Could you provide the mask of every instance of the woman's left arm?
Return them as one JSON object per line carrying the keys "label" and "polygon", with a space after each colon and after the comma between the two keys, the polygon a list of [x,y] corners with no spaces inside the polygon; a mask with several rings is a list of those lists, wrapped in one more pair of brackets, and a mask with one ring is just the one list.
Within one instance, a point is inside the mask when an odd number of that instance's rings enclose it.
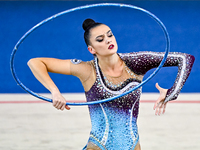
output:
{"label": "woman's left arm", "polygon": [[[190,55],[190,54],[174,52],[170,52],[164,64],[164,67],[177,66],[178,68],[178,72],[175,81],[173,85],[170,89],[165,89],[161,88],[158,84],[156,84],[156,88],[159,90],[160,94],[160,95],[154,106],[154,108],[156,111],[155,113],[159,115],[165,112],[166,105],[168,101],[174,100],[177,99],[178,96],[190,73],[195,59],[194,56]],[[157,53],[151,52],[148,54],[149,60],[148,65],[146,66],[148,69],[148,70],[152,68],[158,67],[163,58],[164,53]]]}
{"label": "woman's left arm", "polygon": [[[169,52],[169,53],[166,60],[164,64],[164,67],[177,66],[178,68],[178,72],[175,81],[173,85],[170,89],[165,89],[161,88],[158,84],[156,84],[156,88],[160,91],[160,95],[154,107],[155,109],[156,107],[156,112],[158,115],[161,111],[161,108],[164,112],[165,110],[166,104],[168,101],[175,100],[180,92],[190,73],[195,59],[192,55],[184,53],[174,52]],[[135,52],[131,53],[124,54],[121,57],[125,62],[132,70],[135,73],[139,75],[144,75],[148,71],[153,68],[154,68],[158,67],[164,56],[164,52]]]}
{"label": "woman's left arm", "polygon": [[192,55],[184,53],[179,53],[175,52],[177,53],[169,53],[169,54],[166,61],[165,62],[164,67],[173,66],[178,66],[178,72],[175,81],[173,85],[169,90],[168,88],[166,95],[164,103],[165,101],[165,103],[169,101],[177,99],[178,96],[190,73],[195,59]]}

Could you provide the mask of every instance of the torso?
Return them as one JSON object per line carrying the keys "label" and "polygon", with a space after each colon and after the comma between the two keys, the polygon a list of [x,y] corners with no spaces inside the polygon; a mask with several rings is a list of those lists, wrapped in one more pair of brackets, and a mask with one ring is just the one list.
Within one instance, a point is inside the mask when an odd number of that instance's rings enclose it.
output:
{"label": "torso", "polygon": [[[140,94],[141,94],[141,87],[133,92],[120,98],[116,99],[112,101],[100,104],[92,105],[89,106],[91,120],[92,124],[92,128],[90,136],[89,143],[93,143],[103,150],[106,149],[133,149],[137,145],[139,137],[136,123],[138,114]],[[97,59],[95,59],[94,64],[94,69],[96,77],[94,83],[89,91],[85,92],[87,101],[95,101],[115,96],[127,91],[134,87],[140,83],[139,77],[135,74],[125,65],[124,73],[123,77],[117,78],[113,80],[109,77],[103,74],[98,64]]]}
{"label": "torso", "polygon": [[[137,120],[139,106],[139,102],[141,91],[141,87],[131,93],[122,97],[109,102],[93,105],[89,105],[90,114],[92,125],[91,135],[90,136],[87,147],[84,148],[84,150],[109,150],[113,149],[140,150],[140,147],[138,143]],[[72,64],[71,71],[72,75],[76,76],[80,79],[83,84],[85,91],[86,96],[88,101],[96,101],[118,95],[130,89],[139,84],[146,72],[153,68],[158,67],[164,57],[164,53],[158,52],[134,52],[130,53],[119,54],[120,57],[126,65],[129,70],[128,76],[123,79],[117,78],[119,79],[113,81],[110,87],[109,83],[112,79],[103,72],[103,74],[99,68],[97,60],[89,62],[83,62],[78,65]],[[194,57],[188,54],[174,52],[170,52],[164,64],[165,67],[172,66],[178,66],[178,75],[173,86],[168,90],[166,95],[165,102],[176,99],[181,89],[190,73],[192,66],[194,62]],[[118,85],[120,80],[123,82]],[[132,80],[125,81],[130,78]]]}

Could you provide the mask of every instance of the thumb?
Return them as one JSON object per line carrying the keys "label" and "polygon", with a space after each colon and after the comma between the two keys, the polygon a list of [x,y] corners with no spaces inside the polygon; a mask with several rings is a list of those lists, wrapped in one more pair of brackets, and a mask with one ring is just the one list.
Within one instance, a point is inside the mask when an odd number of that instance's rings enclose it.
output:
{"label": "thumb", "polygon": [[157,82],[156,85],[155,85],[158,90],[159,90],[160,92],[161,88]]}

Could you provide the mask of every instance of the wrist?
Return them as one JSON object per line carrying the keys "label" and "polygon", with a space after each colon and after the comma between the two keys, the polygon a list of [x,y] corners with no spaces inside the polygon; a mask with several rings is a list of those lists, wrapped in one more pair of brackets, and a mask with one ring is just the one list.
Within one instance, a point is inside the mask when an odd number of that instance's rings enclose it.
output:
{"label": "wrist", "polygon": [[56,94],[60,93],[59,89],[57,87],[53,87],[55,88],[50,89],[51,94],[55,95]]}

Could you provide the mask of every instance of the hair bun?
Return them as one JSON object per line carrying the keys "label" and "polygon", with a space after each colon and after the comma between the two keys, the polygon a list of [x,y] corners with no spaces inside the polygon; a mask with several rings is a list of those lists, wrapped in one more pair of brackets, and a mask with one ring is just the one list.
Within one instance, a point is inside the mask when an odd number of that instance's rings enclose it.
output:
{"label": "hair bun", "polygon": [[89,27],[94,24],[95,24],[95,21],[91,19],[85,19],[82,25],[83,29],[85,30],[89,29],[87,28]]}

